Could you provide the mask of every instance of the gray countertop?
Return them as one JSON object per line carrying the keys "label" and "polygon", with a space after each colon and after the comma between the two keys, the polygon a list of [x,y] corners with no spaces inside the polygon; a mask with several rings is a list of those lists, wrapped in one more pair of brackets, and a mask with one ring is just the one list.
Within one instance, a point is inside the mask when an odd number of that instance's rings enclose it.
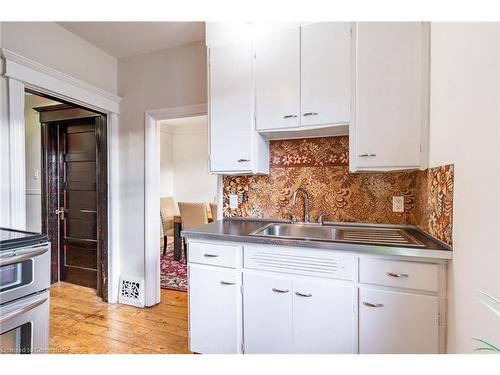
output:
{"label": "gray countertop", "polygon": [[446,259],[452,259],[452,251],[450,247],[434,239],[418,228],[413,226],[389,225],[378,225],[347,223],[334,223],[326,222],[325,225],[348,226],[367,226],[405,229],[404,230],[409,234],[423,243],[424,247],[406,247],[386,245],[378,245],[342,242],[294,239],[286,238],[274,238],[255,236],[249,234],[272,222],[287,222],[280,220],[228,218],[187,230],[181,232],[182,236],[188,239],[215,240],[262,244],[303,247],[377,254],[427,258]]}

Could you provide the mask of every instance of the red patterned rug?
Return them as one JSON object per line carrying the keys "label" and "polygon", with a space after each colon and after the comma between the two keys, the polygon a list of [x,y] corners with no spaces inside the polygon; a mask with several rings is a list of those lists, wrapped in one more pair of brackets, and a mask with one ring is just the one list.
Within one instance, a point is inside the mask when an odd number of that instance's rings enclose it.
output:
{"label": "red patterned rug", "polygon": [[173,243],[167,244],[167,254],[162,256],[163,248],[161,248],[160,262],[160,266],[161,288],[166,289],[176,290],[183,291],[187,291],[187,266],[185,261],[183,257],[180,261],[175,261],[173,258],[174,249]]}

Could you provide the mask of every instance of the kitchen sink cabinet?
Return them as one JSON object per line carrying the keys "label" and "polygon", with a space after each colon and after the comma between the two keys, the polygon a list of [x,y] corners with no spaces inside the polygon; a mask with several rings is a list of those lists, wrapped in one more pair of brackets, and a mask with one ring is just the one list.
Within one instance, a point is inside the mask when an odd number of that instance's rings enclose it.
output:
{"label": "kitchen sink cabinet", "polygon": [[253,272],[244,272],[243,280],[244,288],[243,296],[244,310],[244,341],[245,353],[261,354],[270,353],[322,354],[343,353],[356,353],[354,336],[355,320],[354,306],[355,302],[355,289],[351,284],[330,280],[324,280],[317,278],[299,278],[276,273],[265,272],[261,273]]}
{"label": "kitchen sink cabinet", "polygon": [[321,249],[227,241],[202,241],[188,240],[190,350],[201,353],[315,353],[445,353],[446,261],[440,259],[361,254],[356,251]]}
{"label": "kitchen sink cabinet", "polygon": [[244,273],[243,277],[244,333],[244,339],[245,353],[254,354],[281,354],[292,353],[293,328],[292,315],[292,281],[285,275],[248,273]]}
{"label": "kitchen sink cabinet", "polygon": [[355,326],[356,322],[355,309],[355,287],[350,283],[343,283],[331,280],[313,279],[293,279],[293,352],[299,354],[356,354]]}

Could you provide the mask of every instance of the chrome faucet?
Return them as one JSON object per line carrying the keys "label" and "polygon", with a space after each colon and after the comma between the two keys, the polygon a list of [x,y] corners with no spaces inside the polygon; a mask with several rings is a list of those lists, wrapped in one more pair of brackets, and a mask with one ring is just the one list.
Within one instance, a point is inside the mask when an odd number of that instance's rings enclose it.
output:
{"label": "chrome faucet", "polygon": [[[296,204],[297,198],[298,193],[301,193],[303,197],[304,203],[304,222],[308,223],[310,222],[309,201],[309,195],[306,190],[302,188],[298,188],[297,190],[293,192],[291,199],[291,204],[293,208]],[[294,222],[294,220],[291,221]]]}

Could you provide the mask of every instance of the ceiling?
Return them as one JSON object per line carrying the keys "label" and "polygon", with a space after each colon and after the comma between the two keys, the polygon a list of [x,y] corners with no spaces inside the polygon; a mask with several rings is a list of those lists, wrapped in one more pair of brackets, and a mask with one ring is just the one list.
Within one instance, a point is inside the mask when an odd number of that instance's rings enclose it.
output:
{"label": "ceiling", "polygon": [[117,58],[123,58],[157,51],[205,39],[205,26],[203,22],[58,22],[59,25],[73,33],[111,55]]}

